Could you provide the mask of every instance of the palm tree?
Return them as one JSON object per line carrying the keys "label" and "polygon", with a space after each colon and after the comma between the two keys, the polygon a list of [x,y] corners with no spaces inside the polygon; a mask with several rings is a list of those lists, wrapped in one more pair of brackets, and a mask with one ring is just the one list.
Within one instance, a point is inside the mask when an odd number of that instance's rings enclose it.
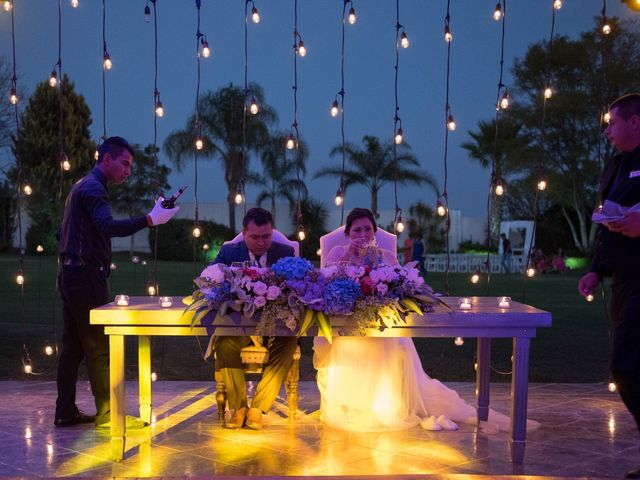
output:
{"label": "palm tree", "polygon": [[[276,198],[283,198],[287,200],[291,209],[295,204],[299,194],[301,198],[307,196],[307,189],[303,180],[297,178],[296,159],[296,153],[294,149],[287,153],[286,145],[288,134],[281,132],[276,132],[258,149],[263,168],[261,173],[253,172],[249,177],[250,182],[263,188],[258,194],[256,201],[260,207],[264,201],[270,200],[271,210],[275,223],[276,217]],[[301,175],[306,173],[305,161],[308,155],[307,144],[300,139],[298,148],[299,168]]]}
{"label": "palm tree", "polygon": [[[431,187],[438,197],[439,193],[437,182],[431,174],[417,168],[420,164],[411,152],[408,145],[397,145],[397,169],[393,154],[393,144],[389,142],[381,143],[378,137],[366,134],[363,138],[363,149],[350,143],[345,144],[344,151],[348,165],[346,165],[343,173],[341,166],[327,166],[317,171],[313,178],[326,177],[343,178],[343,194],[351,185],[364,185],[369,189],[371,198],[371,211],[378,217],[378,194],[383,186],[396,180],[400,185],[411,184],[426,184]],[[342,144],[333,147],[330,153],[331,156],[342,155],[343,149]]]}
{"label": "palm tree", "polygon": [[[204,145],[199,153],[208,158],[217,158],[222,164],[228,192],[227,198],[229,213],[229,227],[235,231],[235,193],[240,182],[245,180],[248,169],[248,155],[243,165],[243,114],[246,98],[245,91],[238,86],[230,84],[213,92],[209,91],[203,94],[199,102],[199,116],[201,128],[201,135]],[[263,91],[259,85],[252,82],[249,86],[250,95],[254,96],[261,108],[257,115],[247,114],[246,142],[247,152],[254,151],[269,138],[268,126],[278,120],[274,109],[265,103]],[[184,129],[173,131],[164,142],[163,149],[172,160],[179,171],[183,167],[186,160],[194,158],[195,151],[194,144],[197,136],[196,127],[196,117],[195,112],[188,120]]]}

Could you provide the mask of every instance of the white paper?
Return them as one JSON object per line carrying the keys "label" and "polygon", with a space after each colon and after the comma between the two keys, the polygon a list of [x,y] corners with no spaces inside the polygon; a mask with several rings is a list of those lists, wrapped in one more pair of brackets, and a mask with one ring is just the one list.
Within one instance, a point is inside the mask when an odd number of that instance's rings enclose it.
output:
{"label": "white paper", "polygon": [[592,221],[599,223],[606,223],[623,219],[626,212],[640,212],[640,203],[634,205],[630,207],[624,207],[615,202],[606,199],[601,209],[595,211],[592,215]]}

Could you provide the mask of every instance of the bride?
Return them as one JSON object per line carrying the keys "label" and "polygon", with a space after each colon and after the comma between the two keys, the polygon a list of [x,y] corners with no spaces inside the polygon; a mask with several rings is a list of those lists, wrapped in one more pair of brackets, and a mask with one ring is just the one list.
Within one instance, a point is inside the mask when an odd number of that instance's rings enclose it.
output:
{"label": "bride", "polygon": [[[372,431],[405,429],[420,424],[423,428],[431,430],[458,430],[457,422],[477,424],[476,409],[464,401],[458,394],[424,372],[418,355],[411,338],[345,337],[334,337],[332,345],[320,336],[314,340],[314,366],[317,370],[317,382],[321,397],[320,413],[322,421],[337,428],[355,431]],[[375,266],[381,264],[397,265],[398,261],[393,253],[375,246],[374,235],[377,228],[373,214],[368,209],[356,208],[351,211],[346,220],[345,233],[349,240],[348,246],[335,246],[328,254],[326,264],[346,262],[350,264]],[[489,423],[495,429],[508,429],[509,418],[490,410]]]}

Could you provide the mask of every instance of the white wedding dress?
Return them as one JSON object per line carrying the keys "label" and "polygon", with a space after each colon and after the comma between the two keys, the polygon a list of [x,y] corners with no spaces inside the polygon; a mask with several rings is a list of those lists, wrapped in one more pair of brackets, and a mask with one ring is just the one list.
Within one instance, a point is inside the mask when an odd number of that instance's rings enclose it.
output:
{"label": "white wedding dress", "polygon": [[[464,401],[456,392],[425,373],[412,339],[407,338],[353,337],[334,337],[331,345],[324,337],[316,337],[314,341],[314,366],[317,370],[317,383],[321,396],[320,415],[323,422],[334,427],[354,431],[376,431],[405,429],[418,425],[430,430],[455,430],[458,426],[454,422],[477,424],[476,409]],[[491,410],[486,431],[509,430],[509,418]],[[327,264],[337,261],[346,261],[346,247],[337,246],[329,253]],[[382,258],[387,261],[391,258],[396,265],[397,261],[390,252],[382,251]]]}

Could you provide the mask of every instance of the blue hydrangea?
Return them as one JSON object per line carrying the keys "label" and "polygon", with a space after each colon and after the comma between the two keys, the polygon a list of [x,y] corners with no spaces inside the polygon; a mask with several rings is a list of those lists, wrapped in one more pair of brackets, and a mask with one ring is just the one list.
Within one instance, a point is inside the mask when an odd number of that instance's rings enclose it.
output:
{"label": "blue hydrangea", "polygon": [[221,284],[217,285],[209,290],[204,291],[204,296],[208,302],[217,304],[223,302],[232,298],[230,294],[230,285],[228,282],[224,282]]}
{"label": "blue hydrangea", "polygon": [[314,268],[312,264],[308,260],[298,257],[286,257],[278,260],[271,268],[278,276],[283,277],[287,280],[302,280],[308,272]]}
{"label": "blue hydrangea", "polygon": [[352,279],[340,279],[332,280],[323,291],[323,298],[325,302],[325,312],[329,314],[348,314],[352,312],[355,302],[361,295],[360,285]]}

